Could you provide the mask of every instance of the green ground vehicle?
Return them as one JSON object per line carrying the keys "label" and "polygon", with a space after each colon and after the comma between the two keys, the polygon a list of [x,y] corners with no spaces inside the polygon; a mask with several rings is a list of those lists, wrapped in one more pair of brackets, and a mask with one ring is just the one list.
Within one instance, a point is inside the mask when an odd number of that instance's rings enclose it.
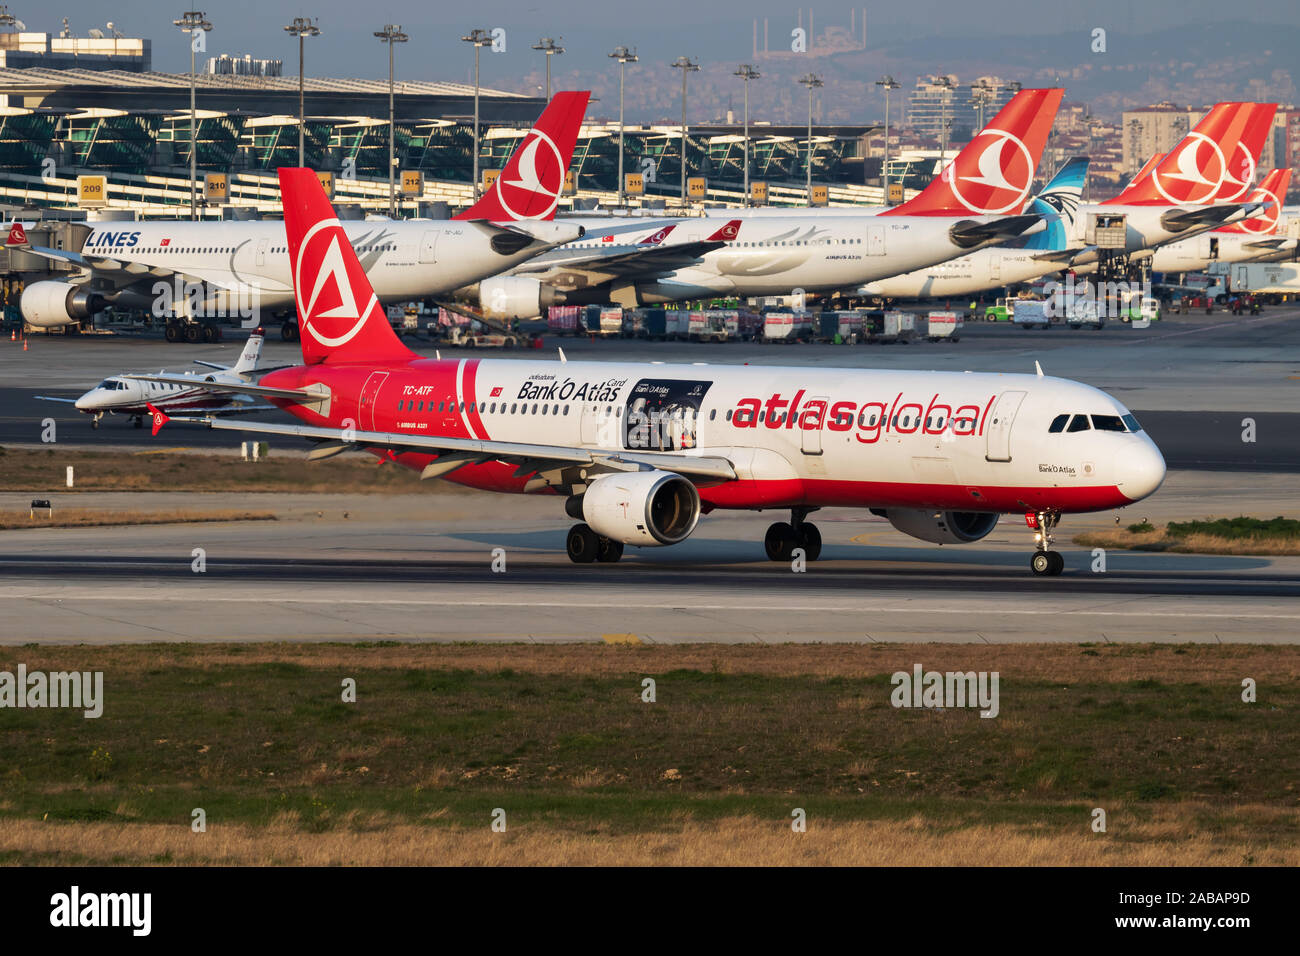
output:
{"label": "green ground vehicle", "polygon": [[998,298],[994,304],[986,307],[984,315],[986,321],[1012,321],[1014,316],[1014,299],[1008,298]]}

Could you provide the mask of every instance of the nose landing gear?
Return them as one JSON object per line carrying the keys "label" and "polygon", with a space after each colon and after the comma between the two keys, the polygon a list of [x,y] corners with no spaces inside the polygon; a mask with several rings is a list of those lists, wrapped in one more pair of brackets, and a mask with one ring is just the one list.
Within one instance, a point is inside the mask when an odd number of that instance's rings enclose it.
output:
{"label": "nose landing gear", "polygon": [[1030,566],[1033,573],[1039,576],[1057,576],[1064,570],[1064,558],[1060,553],[1050,549],[1054,539],[1053,532],[1060,519],[1060,511],[1051,510],[1025,514],[1026,525],[1034,532],[1036,551],[1031,559]]}
{"label": "nose landing gear", "polygon": [[766,553],[770,560],[781,562],[789,562],[793,556],[793,551],[797,548],[803,549],[807,561],[814,561],[819,558],[822,545],[821,535],[817,527],[804,519],[816,508],[794,508],[791,513],[791,523],[777,522],[768,527],[764,541]]}

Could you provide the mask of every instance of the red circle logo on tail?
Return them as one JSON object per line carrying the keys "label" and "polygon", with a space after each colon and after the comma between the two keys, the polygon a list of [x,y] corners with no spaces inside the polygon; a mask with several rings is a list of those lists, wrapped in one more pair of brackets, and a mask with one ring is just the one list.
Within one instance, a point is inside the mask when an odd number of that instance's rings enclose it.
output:
{"label": "red circle logo on tail", "polygon": [[1202,133],[1194,132],[1188,134],[1186,143],[1172,157],[1168,157],[1152,170],[1151,179],[1159,194],[1172,204],[1204,204],[1213,200],[1223,185],[1227,174],[1227,163],[1219,146],[1215,141]]}
{"label": "red circle logo on tail", "polygon": [[1280,220],[1282,204],[1277,196],[1272,192],[1261,187],[1254,190],[1249,198],[1251,202],[1272,203],[1263,212],[1256,216],[1242,220],[1239,224],[1243,232],[1259,235],[1270,234],[1276,230]]}
{"label": "red circle logo on tail", "polygon": [[[348,240],[337,219],[319,221],[308,230],[299,247],[297,260],[294,264],[294,283],[301,328],[327,349],[345,345],[360,332],[370,314],[379,304],[355,256],[347,257],[343,252]],[[368,297],[364,304],[357,301],[358,290]]]}
{"label": "red circle logo on tail", "polygon": [[528,133],[512,160],[496,183],[500,203],[507,213],[515,220],[542,219],[549,215],[556,206],[563,188],[566,165],[557,146],[548,135],[534,128]]}
{"label": "red circle logo on tail", "polygon": [[978,154],[971,154],[969,145],[944,172],[953,193],[961,204],[974,213],[989,215],[1017,211],[1027,199],[1032,188],[1035,164],[1029,151],[1021,139],[1006,130],[984,129],[971,142],[984,138],[990,140]]}

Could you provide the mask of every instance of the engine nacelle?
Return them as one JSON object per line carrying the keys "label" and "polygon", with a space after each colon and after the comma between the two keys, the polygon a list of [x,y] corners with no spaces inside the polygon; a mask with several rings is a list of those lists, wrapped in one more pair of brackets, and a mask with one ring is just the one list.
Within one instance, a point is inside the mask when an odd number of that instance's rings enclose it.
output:
{"label": "engine nacelle", "polygon": [[527,319],[540,317],[547,306],[564,304],[564,294],[534,278],[515,276],[498,276],[479,282],[479,302],[485,316],[498,319]]}
{"label": "engine nacelle", "polygon": [[631,545],[654,547],[679,543],[692,533],[700,517],[700,497],[695,487],[687,478],[668,472],[654,470],[612,474],[595,478],[579,500],[582,518],[600,535]]}
{"label": "engine nacelle", "polygon": [[974,512],[941,512],[913,509],[889,509],[883,512],[873,510],[873,514],[883,514],[896,529],[912,537],[938,544],[968,543],[980,540],[989,534],[997,525],[999,518],[998,514]]}
{"label": "engine nacelle", "polygon": [[20,299],[20,309],[24,318],[30,325],[41,328],[52,328],[75,324],[90,317],[104,307],[103,297],[82,286],[60,281],[46,280],[33,283],[25,288]]}

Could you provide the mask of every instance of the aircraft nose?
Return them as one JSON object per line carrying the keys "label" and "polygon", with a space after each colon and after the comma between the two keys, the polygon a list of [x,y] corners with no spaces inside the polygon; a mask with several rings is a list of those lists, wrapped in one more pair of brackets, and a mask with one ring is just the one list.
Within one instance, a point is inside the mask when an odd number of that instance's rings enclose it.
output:
{"label": "aircraft nose", "polygon": [[93,391],[83,395],[76,400],[74,406],[78,411],[88,411],[96,407],[95,394]]}
{"label": "aircraft nose", "polygon": [[1160,451],[1154,443],[1146,439],[1137,447],[1126,452],[1120,471],[1122,480],[1119,486],[1124,496],[1135,502],[1151,495],[1161,486],[1166,475],[1166,463]]}

